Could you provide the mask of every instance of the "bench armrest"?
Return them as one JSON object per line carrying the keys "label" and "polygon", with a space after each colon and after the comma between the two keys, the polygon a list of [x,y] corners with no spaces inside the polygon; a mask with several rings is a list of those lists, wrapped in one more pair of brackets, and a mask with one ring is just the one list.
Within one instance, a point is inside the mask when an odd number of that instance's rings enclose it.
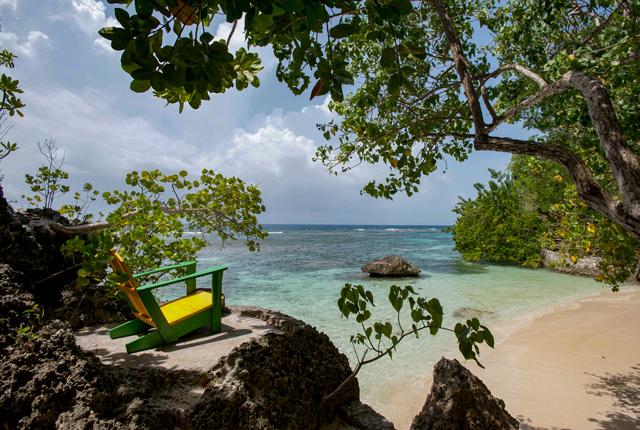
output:
{"label": "bench armrest", "polygon": [[189,280],[223,271],[227,269],[227,266],[219,266],[200,271],[193,274],[152,284],[137,287],[137,291],[141,292],[151,290],[178,283],[184,282]]}
{"label": "bench armrest", "polygon": [[150,270],[145,272],[134,274],[133,277],[134,279],[142,276],[149,275],[155,273],[160,272],[187,267],[193,266],[197,265],[195,261],[189,261],[187,262],[179,263],[174,265],[166,266]]}

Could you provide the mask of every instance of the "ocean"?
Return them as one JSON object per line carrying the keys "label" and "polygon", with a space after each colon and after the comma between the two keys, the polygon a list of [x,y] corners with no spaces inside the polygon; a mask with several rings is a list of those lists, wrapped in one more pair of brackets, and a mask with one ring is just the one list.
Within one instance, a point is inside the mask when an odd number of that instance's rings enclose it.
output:
{"label": "ocean", "polygon": [[[211,239],[212,244],[199,252],[198,264],[201,268],[218,265],[229,266],[223,278],[223,290],[229,305],[252,305],[279,311],[302,320],[328,335],[337,347],[349,357],[353,367],[356,355],[348,339],[360,329],[353,318],[343,318],[337,306],[341,288],[347,283],[362,285],[373,293],[376,306],[372,310],[372,321],[396,321],[396,315],[387,299],[389,285],[412,285],[420,296],[439,299],[445,311],[443,326],[453,328],[457,322],[479,313],[481,323],[492,329],[498,348],[508,335],[537,316],[576,299],[600,292],[606,287],[589,278],[571,276],[540,269],[534,270],[503,264],[465,262],[453,248],[451,235],[442,231],[446,226],[270,225],[263,226],[271,234],[261,245],[260,251],[250,252],[241,241],[231,242],[222,247],[219,240]],[[421,334],[419,340],[411,337],[399,344],[392,360],[386,357],[364,367],[358,376],[362,400],[375,408],[382,402],[380,393],[396,385],[400,387],[418,378],[424,378],[431,373],[433,364],[443,356],[463,359],[457,348],[455,336],[442,330],[437,336]],[[371,278],[359,269],[363,264],[393,254],[400,255],[422,271],[419,277],[393,279]]]}

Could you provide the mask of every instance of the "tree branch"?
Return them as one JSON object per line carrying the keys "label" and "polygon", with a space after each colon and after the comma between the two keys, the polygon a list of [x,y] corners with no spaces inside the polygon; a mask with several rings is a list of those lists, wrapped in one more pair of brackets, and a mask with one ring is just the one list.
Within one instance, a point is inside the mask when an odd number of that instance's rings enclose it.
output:
{"label": "tree branch", "polygon": [[492,151],[505,152],[513,154],[530,155],[542,157],[557,162],[567,169],[575,182],[579,197],[592,208],[618,223],[634,237],[640,240],[640,217],[632,213],[626,205],[616,200],[602,188],[593,176],[590,170],[581,158],[569,149],[543,142],[529,141],[507,138],[485,136],[476,137],[474,141],[474,149],[481,151]]}
{"label": "tree branch", "polygon": [[[621,3],[616,9],[612,11],[610,15],[602,22],[598,24],[594,31],[581,42],[577,47],[584,47],[595,37],[607,26],[608,26],[613,19],[615,15],[618,11],[624,7],[624,3]],[[575,48],[570,50],[569,49],[569,54],[573,52]]]}
{"label": "tree branch", "polygon": [[[52,230],[56,231],[56,232],[68,235],[85,234],[111,227],[113,224],[109,222],[102,222],[72,226],[66,226],[56,222],[47,220],[46,222]],[[163,207],[159,210],[169,215],[173,215],[193,213],[203,213],[212,210],[210,209],[203,208],[181,209],[174,209]],[[136,210],[123,214],[121,219],[130,219],[140,212]]]}
{"label": "tree branch", "polygon": [[484,83],[480,86],[480,89],[483,101],[492,118],[492,122],[495,123],[497,119],[497,116],[494,109],[493,108],[490,103]]}
{"label": "tree branch", "polygon": [[467,61],[464,56],[461,43],[455,32],[453,25],[442,0],[433,0],[437,12],[440,18],[446,36],[449,43],[450,50],[467,97],[474,121],[474,127],[476,136],[482,136],[485,132],[485,126],[480,105],[467,65]]}

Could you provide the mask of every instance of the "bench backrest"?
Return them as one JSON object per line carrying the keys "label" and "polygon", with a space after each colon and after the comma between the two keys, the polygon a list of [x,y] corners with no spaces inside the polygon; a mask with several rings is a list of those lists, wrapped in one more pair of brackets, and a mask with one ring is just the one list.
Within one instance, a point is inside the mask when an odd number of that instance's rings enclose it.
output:
{"label": "bench backrest", "polygon": [[137,285],[129,268],[120,255],[112,249],[108,252],[113,258],[110,264],[114,272],[120,271],[129,275],[129,279],[117,285],[122,293],[125,293],[136,317],[150,325],[155,326],[150,317],[148,312],[143,303],[137,291],[136,292]]}

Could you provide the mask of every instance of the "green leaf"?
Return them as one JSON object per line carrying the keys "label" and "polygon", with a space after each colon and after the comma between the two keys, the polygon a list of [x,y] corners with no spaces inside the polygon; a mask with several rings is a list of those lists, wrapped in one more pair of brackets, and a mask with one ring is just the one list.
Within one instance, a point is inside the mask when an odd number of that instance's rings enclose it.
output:
{"label": "green leaf", "polygon": [[142,80],[144,81],[137,80],[133,80],[130,86],[130,89],[135,92],[139,93],[143,93],[147,91],[148,91],[151,86],[151,84],[150,80]]}
{"label": "green leaf", "polygon": [[400,85],[400,77],[398,73],[397,72],[393,74],[392,74],[389,79],[387,85],[387,89],[390,95],[395,95],[399,93]]}
{"label": "green leaf", "polygon": [[397,60],[395,48],[387,47],[382,50],[381,55],[380,64],[382,68],[386,69],[397,64]]}
{"label": "green leaf", "polygon": [[366,291],[366,297],[369,302],[373,305],[374,305],[373,294],[372,295],[371,291]]}
{"label": "green leaf", "polygon": [[128,29],[132,28],[129,22],[129,17],[130,17],[127,11],[123,9],[117,7],[114,11],[116,18],[123,28]]}
{"label": "green leaf", "polygon": [[392,333],[393,328],[391,324],[392,323],[386,322],[383,327],[382,329],[382,333],[385,337],[390,338]]}
{"label": "green leaf", "polygon": [[144,81],[152,79],[153,73],[157,73],[152,70],[136,69],[131,73],[131,77],[135,79],[137,81]]}
{"label": "green leaf", "polygon": [[390,5],[394,7],[399,15],[408,15],[413,9],[413,7],[410,1],[411,0],[391,0]]}
{"label": "green leaf", "polygon": [[107,39],[112,41],[119,40],[127,40],[133,39],[129,31],[123,28],[113,27],[105,27],[98,31],[99,35]]}
{"label": "green leaf", "polygon": [[343,70],[334,75],[334,79],[340,83],[344,85],[352,85],[354,84],[354,80],[352,75],[348,72],[345,70]]}
{"label": "green leaf", "polygon": [[338,24],[330,29],[329,32],[330,37],[337,39],[344,38],[350,36],[356,32],[356,28],[353,23],[344,23]]}
{"label": "green leaf", "polygon": [[142,18],[147,18],[151,16],[153,12],[153,8],[151,4],[146,0],[135,0],[135,5],[136,13]]}
{"label": "green leaf", "polygon": [[155,71],[151,74],[150,79],[150,83],[154,90],[160,92],[165,90],[166,88],[166,82],[164,81],[163,74],[159,72]]}
{"label": "green leaf", "polygon": [[494,338],[491,332],[486,328],[484,328],[481,332],[487,345],[492,348],[494,348]]}
{"label": "green leaf", "polygon": [[162,71],[165,81],[170,85],[174,87],[182,87],[185,82],[185,74],[184,70],[175,65],[172,64],[168,64],[163,67]]}

